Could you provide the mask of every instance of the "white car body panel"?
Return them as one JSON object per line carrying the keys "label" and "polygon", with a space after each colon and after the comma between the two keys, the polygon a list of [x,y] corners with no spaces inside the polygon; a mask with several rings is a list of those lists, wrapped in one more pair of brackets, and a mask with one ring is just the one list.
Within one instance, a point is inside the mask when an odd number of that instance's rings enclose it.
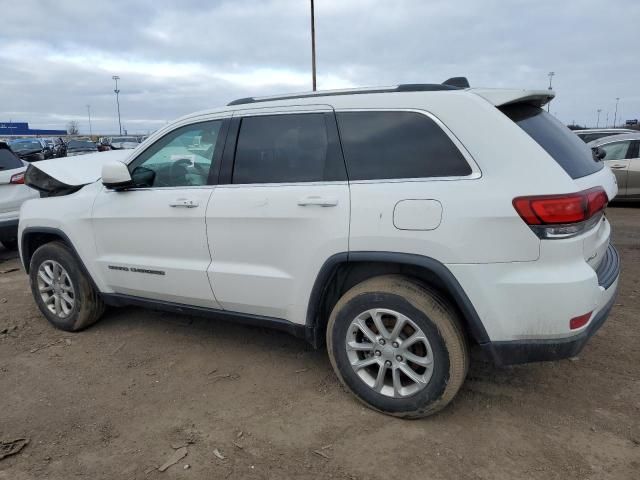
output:
{"label": "white car body panel", "polygon": [[[116,293],[202,307],[221,308],[215,298],[207,277],[207,271],[211,258],[206,240],[205,213],[213,187],[185,187],[181,188],[139,189],[121,192],[101,188],[93,205],[92,222],[96,249],[94,263],[108,289]],[[187,199],[193,202],[194,208],[181,208],[169,206],[181,199]],[[140,273],[132,270],[141,269]]]}

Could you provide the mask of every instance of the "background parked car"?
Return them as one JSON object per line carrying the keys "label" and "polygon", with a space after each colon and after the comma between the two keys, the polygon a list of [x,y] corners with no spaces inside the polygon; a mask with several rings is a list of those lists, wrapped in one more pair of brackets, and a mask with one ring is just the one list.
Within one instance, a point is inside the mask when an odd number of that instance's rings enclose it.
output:
{"label": "background parked car", "polygon": [[53,150],[46,145],[45,142],[39,139],[32,138],[30,139],[21,139],[15,140],[10,143],[10,147],[15,154],[23,160],[30,162],[53,158],[54,154]]}
{"label": "background parked car", "polygon": [[136,148],[139,144],[138,138],[134,136],[120,136],[116,137],[112,137],[105,139],[107,140],[106,144],[113,150],[128,149],[132,149]]}
{"label": "background parked car", "polygon": [[51,150],[53,157],[55,157],[55,146],[54,139],[50,138],[44,138],[40,140]]}
{"label": "background parked car", "polygon": [[12,152],[12,150],[6,142],[0,142],[0,242],[5,248],[12,249],[16,248],[17,244],[17,233],[20,207],[23,202],[29,199],[38,197],[38,193],[34,190],[24,185],[24,174],[26,170],[27,164]]}
{"label": "background parked car", "polygon": [[574,133],[579,137],[586,143],[591,142],[600,138],[615,135],[635,132],[635,130],[626,129],[620,128],[614,128],[606,129],[590,129],[574,130]]}
{"label": "background parked car", "polygon": [[587,144],[593,149],[600,148],[605,155],[602,159],[611,169],[614,173],[616,177],[619,191],[616,200],[640,200],[640,132],[615,135],[600,138]]}
{"label": "background parked car", "polygon": [[66,147],[66,156],[68,157],[98,152],[98,148],[94,142],[86,140],[82,140],[72,139],[67,142]]}
{"label": "background parked car", "polygon": [[111,148],[109,145],[109,139],[105,137],[100,137],[98,140],[97,145],[98,151],[102,152],[111,150]]}
{"label": "background parked car", "polygon": [[64,140],[60,137],[58,137],[58,138],[54,140],[54,157],[65,157],[66,155],[66,144]]}

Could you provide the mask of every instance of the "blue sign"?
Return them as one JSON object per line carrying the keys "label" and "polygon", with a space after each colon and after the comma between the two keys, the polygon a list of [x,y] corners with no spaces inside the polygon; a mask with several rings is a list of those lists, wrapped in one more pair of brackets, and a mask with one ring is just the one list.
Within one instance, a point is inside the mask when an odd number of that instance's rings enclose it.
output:
{"label": "blue sign", "polygon": [[40,129],[30,129],[27,122],[0,122],[0,135],[9,135],[13,136],[20,135],[57,136],[62,136],[67,134],[66,130]]}

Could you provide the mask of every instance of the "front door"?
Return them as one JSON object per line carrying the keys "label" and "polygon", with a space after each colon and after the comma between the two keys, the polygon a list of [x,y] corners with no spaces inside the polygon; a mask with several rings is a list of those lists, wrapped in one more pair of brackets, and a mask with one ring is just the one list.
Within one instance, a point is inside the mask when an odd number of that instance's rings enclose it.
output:
{"label": "front door", "polygon": [[[350,206],[349,187],[338,140],[335,118],[330,106],[305,106],[303,111],[294,108],[278,111],[259,109],[237,113],[232,122],[225,151],[220,184],[215,188],[207,214],[207,229],[213,261],[209,273],[216,297],[225,309],[240,312],[284,319],[298,323],[304,323],[309,296],[316,276],[325,261],[334,254],[348,251],[349,213]],[[229,160],[234,168],[227,168]]]}
{"label": "front door", "polygon": [[128,165],[133,177],[144,179],[138,187],[123,191],[104,189],[97,197],[93,210],[93,218],[98,265],[109,287],[116,293],[151,299],[205,307],[219,308],[207,277],[207,271],[211,258],[207,242],[205,222],[205,212],[214,188],[212,180],[215,176],[228,120],[218,119],[183,126],[171,131],[146,149]]}

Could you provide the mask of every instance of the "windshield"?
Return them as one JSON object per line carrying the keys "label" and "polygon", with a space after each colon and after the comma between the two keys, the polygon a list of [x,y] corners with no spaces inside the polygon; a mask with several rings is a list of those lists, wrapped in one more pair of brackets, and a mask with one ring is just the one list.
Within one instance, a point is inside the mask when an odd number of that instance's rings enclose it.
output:
{"label": "windshield", "polygon": [[594,161],[592,152],[581,139],[550,114],[540,108],[525,104],[515,104],[501,107],[501,111],[521,128],[535,141],[574,179],[580,178],[595,173],[604,167],[603,163]]}
{"label": "windshield", "polygon": [[116,137],[112,138],[112,143],[123,143],[125,142],[138,143],[137,138],[133,137]]}
{"label": "windshield", "polygon": [[39,150],[43,149],[41,145],[37,140],[19,140],[17,141],[11,142],[10,147],[15,151]]}

